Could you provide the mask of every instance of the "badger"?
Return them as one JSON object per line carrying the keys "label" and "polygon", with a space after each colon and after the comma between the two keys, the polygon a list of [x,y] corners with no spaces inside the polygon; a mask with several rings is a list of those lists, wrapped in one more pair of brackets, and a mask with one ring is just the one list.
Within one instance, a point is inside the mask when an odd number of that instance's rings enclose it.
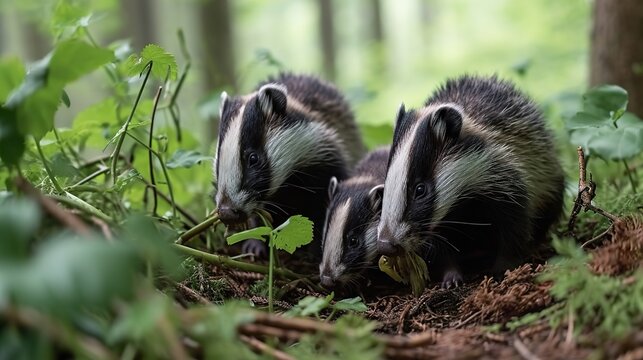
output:
{"label": "badger", "polygon": [[331,178],[328,189],[328,194],[330,199],[323,230],[322,253],[322,260],[320,266],[320,279],[323,286],[329,288],[340,286],[354,285],[360,278],[363,271],[375,265],[374,261],[377,253],[377,226],[381,209],[381,201],[389,154],[389,147],[377,149],[367,154],[357,165],[352,176],[341,182],[335,177]]}
{"label": "badger", "polygon": [[398,111],[382,201],[383,208],[378,228],[378,252],[384,255],[396,255],[401,249],[415,252],[427,261],[429,272],[442,281],[442,286],[448,288],[459,285],[467,273],[489,271],[497,275],[525,260],[536,244],[542,243],[550,226],[558,219],[562,211],[564,180],[563,172],[555,153],[552,132],[547,128],[542,113],[532,101],[509,82],[497,78],[465,75],[445,82],[419,109],[407,111],[402,103]]}
{"label": "badger", "polygon": [[[216,202],[219,219],[228,226],[257,227],[260,223],[254,214],[259,208],[266,211],[272,216],[274,224],[280,224],[293,215],[304,215],[316,224],[320,224],[324,221],[327,184],[333,176],[340,180],[346,178],[350,169],[365,151],[352,111],[341,93],[333,85],[311,76],[282,73],[258,85],[255,91],[244,96],[232,97],[223,92],[221,96],[219,137],[214,166]],[[246,241],[242,251],[265,256],[265,248],[260,241]],[[315,231],[314,238],[319,239],[321,231]]]}

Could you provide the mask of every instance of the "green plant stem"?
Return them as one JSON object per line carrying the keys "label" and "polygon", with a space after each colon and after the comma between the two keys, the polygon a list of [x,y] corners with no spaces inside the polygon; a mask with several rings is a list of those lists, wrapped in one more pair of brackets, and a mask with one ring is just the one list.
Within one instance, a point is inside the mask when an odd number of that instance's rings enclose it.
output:
{"label": "green plant stem", "polygon": [[[158,197],[157,190],[154,173],[153,155],[148,149],[148,157],[150,178],[151,188],[153,195],[153,203],[152,214],[156,217],[158,206]],[[154,99],[154,103],[152,112],[149,133],[148,145],[150,150],[152,149],[153,136],[155,117],[158,105],[163,88],[160,85]]]}
{"label": "green plant stem", "polygon": [[637,185],[632,173],[632,172],[626,160],[624,159],[622,160],[627,174],[632,187],[633,193],[637,194]]}
{"label": "green plant stem", "polygon": [[[275,266],[274,262],[274,252],[273,233],[271,230],[268,243],[269,251],[269,260],[268,287],[269,313],[273,313],[273,270]],[[271,227],[271,225],[260,212],[256,214],[259,216],[266,227]]]}
{"label": "green plant stem", "polygon": [[175,218],[177,213],[176,207],[176,203],[174,197],[173,190],[170,178],[169,179],[169,174],[166,167],[162,157],[159,153],[149,147],[139,139],[131,134],[127,133],[127,135],[149,151],[151,153],[158,159],[162,169],[166,182],[168,188],[169,196],[171,200],[171,204],[173,215]]}
{"label": "green plant stem", "polygon": [[64,192],[66,196],[54,195],[49,195],[47,196],[59,202],[68,206],[82,211],[88,214],[96,217],[108,223],[113,223],[114,221],[111,217],[102,212],[91,205],[67,192]]}
{"label": "green plant stem", "polygon": [[54,187],[58,193],[64,193],[64,191],[53,175],[53,174],[48,164],[45,156],[37,139],[33,139],[35,140],[36,147],[42,162],[45,170],[48,176]]}
{"label": "green plant stem", "polygon": [[[231,259],[230,257],[208,253],[179,244],[172,245],[180,252],[203,260],[216,265],[235,269],[243,271],[252,272],[263,274],[269,274],[269,267],[263,265],[243,262],[241,261]],[[294,280],[304,278],[307,276],[298,274],[290,270],[282,268],[274,268],[274,275],[287,279],[291,279]]]}
{"label": "green plant stem", "polygon": [[197,235],[203,232],[211,226],[219,221],[218,215],[212,215],[205,220],[198,224],[196,226],[185,232],[174,242],[177,244],[182,244],[188,241]]}
{"label": "green plant stem", "polygon": [[74,189],[85,184],[90,181],[99,176],[108,172],[109,172],[109,168],[105,167],[105,168],[100,169],[92,173],[75,184],[72,185],[66,188],[68,190]]}
{"label": "green plant stem", "polygon": [[151,61],[146,64],[146,66],[143,71],[147,70],[145,77],[137,95],[134,105],[127,119],[122,128],[123,132],[120,136],[114,149],[111,155],[111,167],[112,183],[115,184],[117,179],[116,168],[121,149],[126,135],[128,127],[130,123],[133,118],[147,82],[153,66],[153,62]]}

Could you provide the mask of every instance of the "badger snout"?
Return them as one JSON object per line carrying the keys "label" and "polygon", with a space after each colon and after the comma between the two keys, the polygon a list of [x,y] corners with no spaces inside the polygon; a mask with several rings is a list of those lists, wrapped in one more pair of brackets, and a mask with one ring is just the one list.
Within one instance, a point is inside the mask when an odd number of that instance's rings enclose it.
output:
{"label": "badger snout", "polygon": [[227,205],[222,204],[218,208],[218,214],[219,218],[224,224],[228,225],[232,225],[242,223],[246,221],[248,217],[245,212],[237,208]]}
{"label": "badger snout", "polygon": [[377,242],[377,246],[379,254],[383,255],[392,256],[397,255],[400,250],[400,248],[396,242],[392,233],[388,227],[385,227],[380,231]]}
{"label": "badger snout", "polygon": [[320,280],[322,286],[326,288],[333,288],[335,285],[335,281],[332,276],[324,274],[323,273],[320,277],[321,282]]}

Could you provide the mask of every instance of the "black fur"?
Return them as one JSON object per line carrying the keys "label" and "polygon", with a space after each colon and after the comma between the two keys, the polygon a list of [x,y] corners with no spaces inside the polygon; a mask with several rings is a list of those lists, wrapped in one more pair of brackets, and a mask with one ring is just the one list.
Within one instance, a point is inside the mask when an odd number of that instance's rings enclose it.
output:
{"label": "black fur", "polygon": [[[492,77],[463,76],[446,82],[426,101],[425,106],[433,108],[443,105],[448,106],[428,114],[429,118],[418,127],[410,156],[412,165],[407,180],[407,204],[403,218],[411,227],[409,233],[421,244],[415,244],[418,251],[427,259],[432,277],[443,277],[448,282],[453,273],[469,273],[483,271],[501,272],[524,261],[535,241],[543,240],[548,229],[561,213],[564,182],[562,171],[553,150],[553,140],[540,111],[532,101],[508,82]],[[430,223],[436,206],[436,169],[459,155],[492,153],[496,154],[488,158],[483,176],[487,184],[478,189],[469,187],[439,223]],[[528,213],[528,188],[517,161],[541,161],[542,157],[550,161],[549,168],[538,169],[545,171],[553,192],[535,214]],[[397,119],[391,158],[414,125],[423,113],[421,109],[404,111]],[[502,144],[512,151],[517,146],[531,147],[533,159],[507,158],[499,149]],[[473,124],[499,134],[494,140],[475,132],[463,130],[463,116]]]}
{"label": "black fur", "polygon": [[[351,200],[342,240],[342,253],[340,263],[345,265],[347,271],[334,281],[340,286],[344,286],[369,267],[375,266],[371,259],[367,259],[367,246],[376,247],[376,238],[366,239],[366,231],[369,226],[376,225],[381,209],[381,203],[378,208],[374,209],[370,193],[373,188],[384,183],[389,155],[389,147],[375,150],[367,154],[357,165],[351,178],[369,179],[358,183],[353,183],[348,179],[339,183],[330,200],[328,208],[328,216],[325,222],[326,227],[336,214],[336,208],[350,199]],[[351,238],[356,239],[351,242]]]}

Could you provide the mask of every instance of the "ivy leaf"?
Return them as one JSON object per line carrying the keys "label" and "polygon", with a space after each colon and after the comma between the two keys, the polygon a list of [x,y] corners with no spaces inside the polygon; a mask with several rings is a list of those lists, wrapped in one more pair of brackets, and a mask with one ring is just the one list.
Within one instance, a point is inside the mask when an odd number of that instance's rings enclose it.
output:
{"label": "ivy leaf", "polygon": [[167,168],[173,169],[176,168],[189,168],[205,160],[212,160],[212,158],[208,156],[203,155],[196,151],[192,150],[187,150],[179,149],[174,153],[166,163]]}
{"label": "ivy leaf", "polygon": [[73,177],[79,174],[79,171],[72,164],[68,157],[63,154],[59,152],[54,154],[51,161],[51,166],[54,176],[59,177],[66,177],[68,178]]}
{"label": "ivy leaf", "polygon": [[178,66],[173,55],[161,47],[155,44],[147,44],[139,56],[132,54],[127,60],[125,65],[128,70],[128,76],[134,76],[139,75],[145,68],[150,61],[153,62],[151,74],[158,79],[164,80],[169,71],[169,80],[176,80],[178,72]]}
{"label": "ivy leaf", "polygon": [[565,125],[569,130],[573,130],[583,128],[593,127],[612,126],[612,120],[610,117],[598,115],[594,113],[584,112],[586,111],[582,111],[577,113],[571,118],[566,120]]}
{"label": "ivy leaf", "polygon": [[278,227],[273,230],[273,246],[279,249],[289,252],[291,255],[299,247],[310,243],[313,239],[313,223],[307,218],[300,215],[291,216],[291,217]]}
{"label": "ivy leaf", "polygon": [[228,245],[232,245],[244,240],[251,239],[258,239],[264,241],[266,240],[262,237],[269,235],[271,232],[271,228],[263,226],[265,227],[259,227],[251,229],[236,233],[228,237],[226,241],[227,241]]}
{"label": "ivy leaf", "polygon": [[344,311],[348,311],[363,312],[367,310],[368,308],[363,302],[360,296],[341,300],[332,305],[334,309]]}

